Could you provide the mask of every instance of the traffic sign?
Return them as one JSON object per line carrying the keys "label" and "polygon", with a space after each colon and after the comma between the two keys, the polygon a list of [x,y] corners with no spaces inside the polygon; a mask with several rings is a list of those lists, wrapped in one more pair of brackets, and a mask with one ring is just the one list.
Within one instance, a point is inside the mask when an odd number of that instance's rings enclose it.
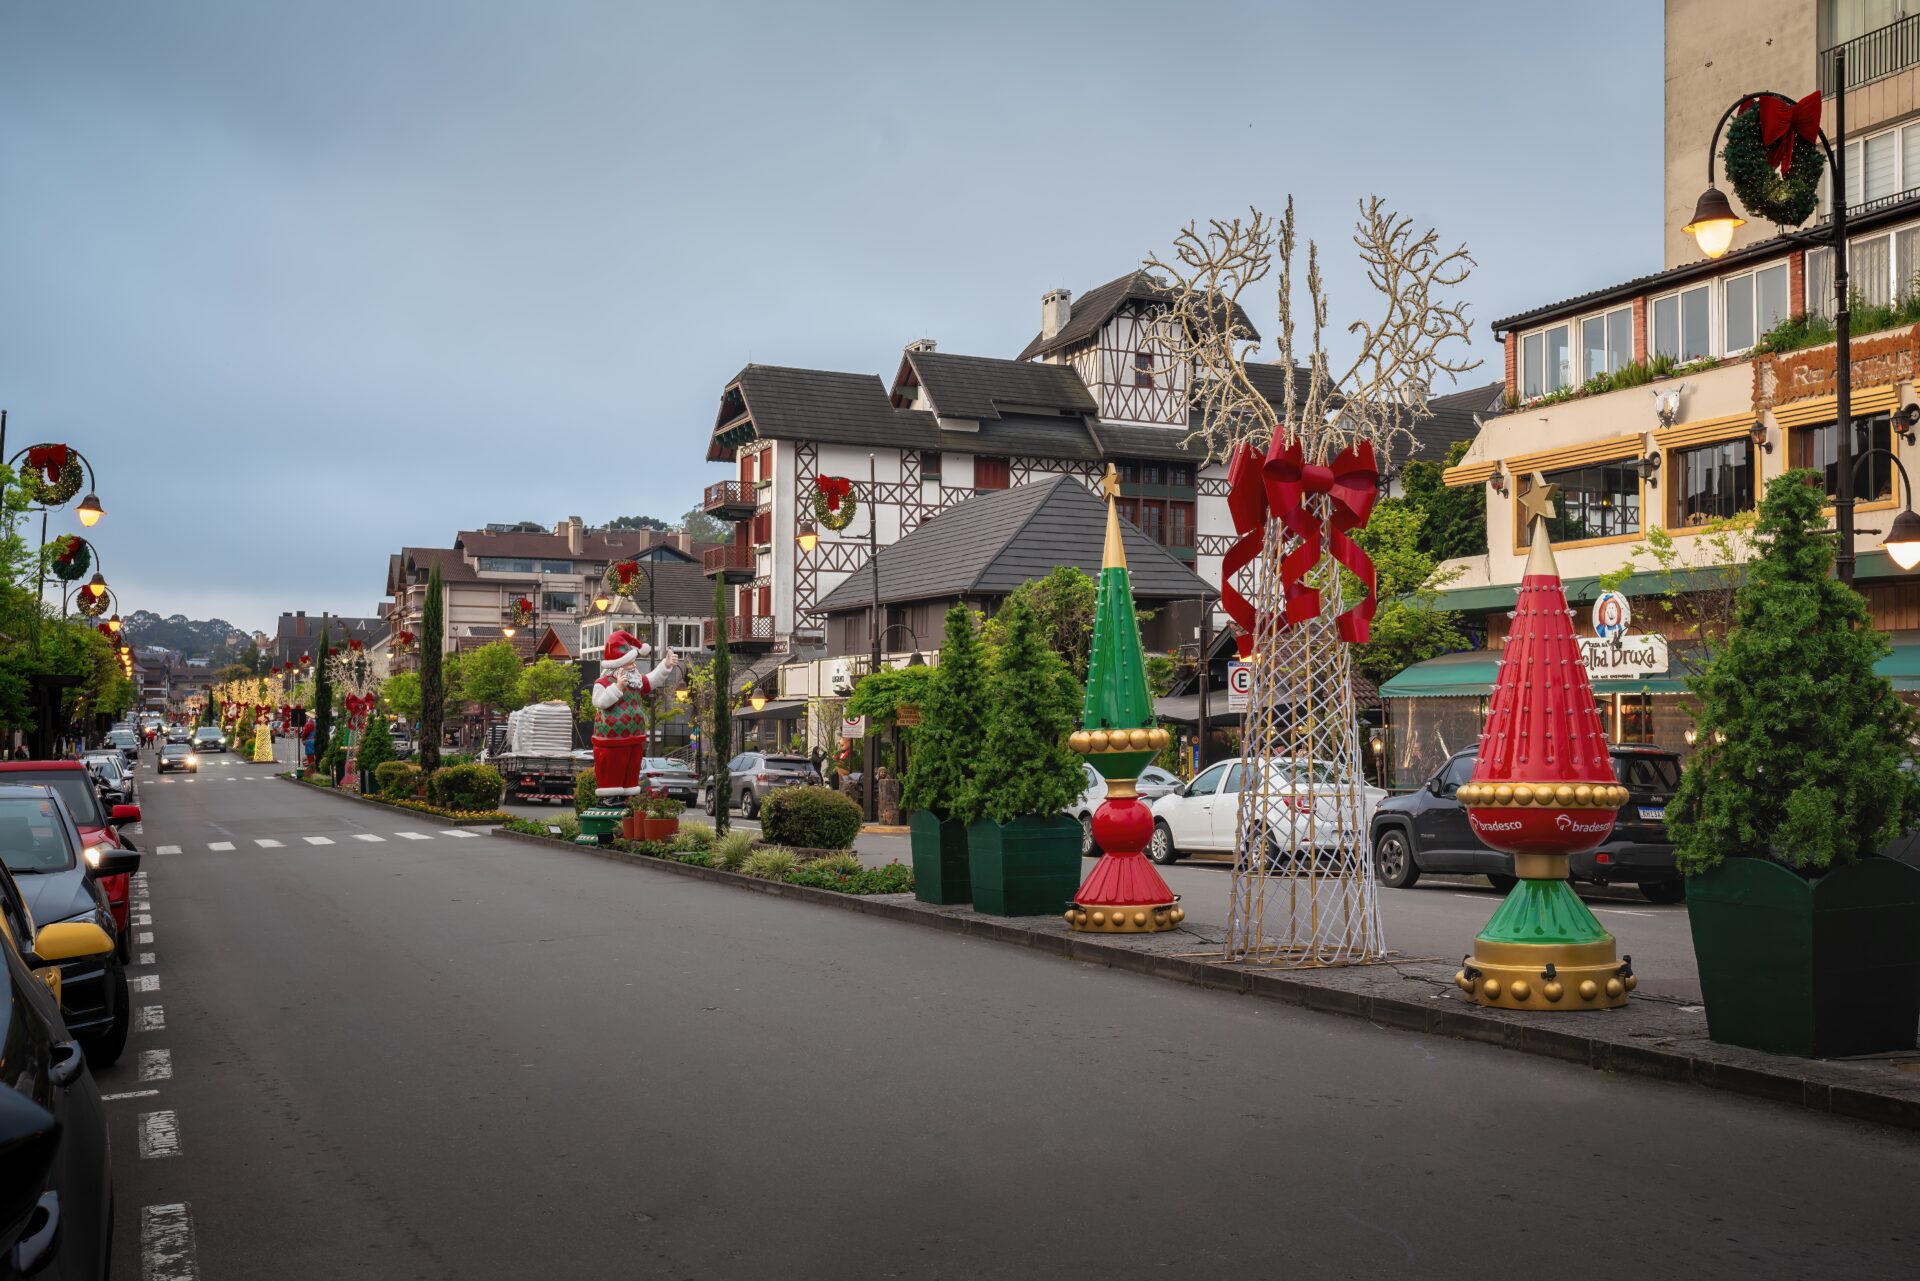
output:
{"label": "traffic sign", "polygon": [[1236,660],[1229,663],[1228,672],[1228,711],[1243,713],[1249,710],[1253,676],[1252,663]]}

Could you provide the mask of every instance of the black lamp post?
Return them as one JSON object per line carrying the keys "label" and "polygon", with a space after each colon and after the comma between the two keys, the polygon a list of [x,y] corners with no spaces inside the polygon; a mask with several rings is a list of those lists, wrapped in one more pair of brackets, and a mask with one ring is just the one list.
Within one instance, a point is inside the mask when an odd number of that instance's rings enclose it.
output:
{"label": "black lamp post", "polygon": [[[1846,68],[1844,47],[1834,50],[1835,104],[1835,136],[1830,140],[1822,128],[1817,135],[1828,162],[1833,215],[1827,232],[1797,237],[1812,243],[1826,242],[1832,247],[1835,302],[1836,358],[1836,417],[1838,480],[1834,501],[1837,533],[1836,574],[1842,582],[1853,583],[1855,568],[1854,533],[1854,456],[1851,411],[1851,341],[1848,296],[1847,197],[1844,148],[1846,141]],[[1763,91],[1743,95],[1724,112],[1715,128],[1709,152],[1709,183],[1685,229],[1709,258],[1718,258],[1728,251],[1734,231],[1744,223],[1715,184],[1715,161],[1722,129],[1739,110],[1757,98],[1771,98],[1793,104],[1785,94]]]}

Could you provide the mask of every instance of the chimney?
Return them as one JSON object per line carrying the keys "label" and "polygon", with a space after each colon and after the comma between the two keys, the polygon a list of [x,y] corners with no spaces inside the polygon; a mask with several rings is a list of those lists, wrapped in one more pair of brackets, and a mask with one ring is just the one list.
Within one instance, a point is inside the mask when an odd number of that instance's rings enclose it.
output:
{"label": "chimney", "polygon": [[1057,288],[1043,295],[1042,302],[1042,340],[1050,340],[1065,328],[1071,319],[1071,292],[1064,288]]}
{"label": "chimney", "polygon": [[577,516],[569,516],[566,521],[565,532],[569,552],[575,555],[580,554],[583,550],[583,523],[581,518]]}
{"label": "chimney", "polygon": [[919,338],[907,344],[905,350],[910,353],[921,352],[932,352],[936,350],[936,341],[931,338]]}

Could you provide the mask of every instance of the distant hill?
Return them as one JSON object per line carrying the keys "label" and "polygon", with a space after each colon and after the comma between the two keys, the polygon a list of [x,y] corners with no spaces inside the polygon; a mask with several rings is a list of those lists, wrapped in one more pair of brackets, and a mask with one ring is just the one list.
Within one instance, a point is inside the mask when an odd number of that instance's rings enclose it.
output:
{"label": "distant hill", "polygon": [[128,643],[137,646],[156,646],[175,651],[188,658],[226,658],[250,645],[250,634],[221,619],[193,620],[178,614],[164,618],[150,611],[139,610],[124,620],[123,637]]}

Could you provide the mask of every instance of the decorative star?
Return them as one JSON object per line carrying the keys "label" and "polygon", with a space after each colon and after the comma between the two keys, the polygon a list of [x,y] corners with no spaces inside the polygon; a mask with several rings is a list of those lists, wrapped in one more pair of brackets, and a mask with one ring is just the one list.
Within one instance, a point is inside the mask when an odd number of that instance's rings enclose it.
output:
{"label": "decorative star", "polygon": [[1117,497],[1119,493],[1120,484],[1116,467],[1110,463],[1101,483],[1101,492],[1103,497],[1110,499]]}
{"label": "decorative star", "polygon": [[1554,500],[1561,491],[1559,486],[1549,484],[1545,481],[1543,473],[1537,471],[1532,474],[1528,489],[1520,494],[1517,499],[1529,524],[1535,518],[1550,520],[1556,515]]}

